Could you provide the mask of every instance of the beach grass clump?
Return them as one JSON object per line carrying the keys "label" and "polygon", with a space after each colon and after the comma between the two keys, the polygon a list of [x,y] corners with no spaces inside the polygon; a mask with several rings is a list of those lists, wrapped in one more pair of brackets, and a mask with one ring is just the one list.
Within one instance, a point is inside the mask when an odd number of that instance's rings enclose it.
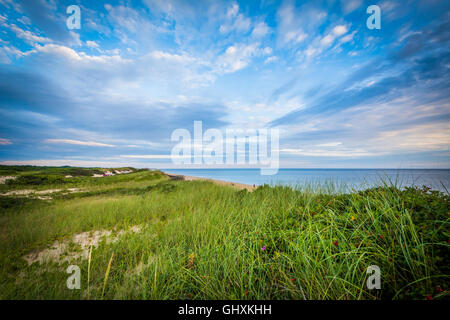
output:
{"label": "beach grass clump", "polygon": [[[448,297],[450,271],[448,266],[449,256],[449,223],[450,199],[448,195],[426,188],[397,188],[386,184],[380,187],[346,193],[319,187],[299,188],[264,185],[251,192],[204,181],[169,180],[162,172],[146,170],[99,179],[81,175],[71,185],[83,189],[78,192],[56,195],[48,201],[13,197],[0,198],[3,204],[0,219],[0,298],[5,299],[444,299]],[[65,253],[42,262],[27,263],[23,257],[28,254],[43,252],[58,244],[70,243],[77,236],[98,230],[111,231],[91,246],[72,243],[66,247],[77,252],[89,251],[89,255]],[[66,285],[68,265],[78,265],[81,269],[81,290],[69,290]],[[369,289],[367,267],[377,265],[381,272],[381,290]],[[50,186],[64,188],[65,184],[58,184],[52,181]],[[42,190],[50,185],[39,185]]]}

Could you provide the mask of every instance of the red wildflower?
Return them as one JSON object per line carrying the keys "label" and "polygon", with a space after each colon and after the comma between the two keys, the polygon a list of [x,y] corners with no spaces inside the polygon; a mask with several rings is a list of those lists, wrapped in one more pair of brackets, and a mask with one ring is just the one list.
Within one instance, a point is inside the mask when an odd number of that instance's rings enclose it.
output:
{"label": "red wildflower", "polygon": [[381,235],[379,235],[380,239],[381,239],[385,238]]}
{"label": "red wildflower", "polygon": [[426,298],[428,300],[432,300],[433,299],[431,295],[427,295]]}
{"label": "red wildflower", "polygon": [[442,292],[443,292],[443,290],[439,285],[436,287],[437,291]]}
{"label": "red wildflower", "polygon": [[296,278],[291,278],[290,280],[292,283],[295,279]]}
{"label": "red wildflower", "polygon": [[245,295],[248,295],[249,292],[247,291],[245,291]]}
{"label": "red wildflower", "polygon": [[336,246],[338,246],[338,241],[334,241],[333,244]]}

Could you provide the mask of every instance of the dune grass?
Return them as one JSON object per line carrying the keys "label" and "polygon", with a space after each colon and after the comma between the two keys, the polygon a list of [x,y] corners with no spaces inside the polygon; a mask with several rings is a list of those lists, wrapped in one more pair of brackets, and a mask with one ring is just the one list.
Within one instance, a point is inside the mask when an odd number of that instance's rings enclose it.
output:
{"label": "dune grass", "polygon": [[[263,186],[251,193],[203,181],[171,181],[160,172],[143,170],[131,174],[100,178],[79,175],[68,182],[40,184],[39,189],[78,187],[85,191],[68,194],[58,193],[49,201],[0,197],[3,209],[0,215],[0,299],[328,299],[444,299],[448,297],[449,271],[449,196],[426,188],[409,188],[401,190],[388,185],[359,192],[341,193],[317,185],[299,189]],[[55,241],[64,241],[81,232],[97,230],[112,230],[116,233],[140,225],[140,232],[122,234],[115,242],[103,241],[91,250],[91,260],[80,258],[67,262],[35,263],[29,266],[22,257],[27,253],[51,247]],[[66,268],[73,263],[81,268],[81,290],[68,290]],[[381,290],[368,290],[366,268],[377,264],[381,270]],[[31,188],[18,179],[2,188]],[[46,168],[38,172],[18,174],[43,176]]]}

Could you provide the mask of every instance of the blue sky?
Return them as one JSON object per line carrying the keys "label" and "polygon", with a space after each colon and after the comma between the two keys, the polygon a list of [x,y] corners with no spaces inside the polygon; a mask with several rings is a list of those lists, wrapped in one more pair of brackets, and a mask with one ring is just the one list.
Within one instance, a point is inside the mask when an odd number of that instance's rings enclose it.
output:
{"label": "blue sky", "polygon": [[[193,129],[193,120],[202,120],[204,128],[280,128],[280,167],[315,168],[450,168],[450,2],[438,0],[394,1],[333,0],[321,1],[187,1],[165,0],[121,1],[51,0],[0,0],[0,164],[107,166],[126,165],[167,168],[173,166],[168,157],[174,144],[169,137],[176,128]],[[81,30],[68,30],[66,8],[73,3],[81,7]],[[366,28],[367,7],[374,4],[381,8],[381,30]]]}

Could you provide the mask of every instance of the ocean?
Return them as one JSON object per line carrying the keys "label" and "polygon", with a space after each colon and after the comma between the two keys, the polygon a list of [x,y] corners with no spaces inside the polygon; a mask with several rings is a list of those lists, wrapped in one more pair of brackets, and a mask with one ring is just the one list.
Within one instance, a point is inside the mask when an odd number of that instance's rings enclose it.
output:
{"label": "ocean", "polygon": [[261,175],[259,169],[162,169],[163,172],[207,178],[254,185],[261,185],[265,184],[274,185],[287,185],[295,187],[301,187],[309,185],[334,185],[345,191],[360,190],[376,186],[382,185],[384,181],[390,184],[393,184],[400,188],[407,186],[427,186],[433,189],[442,191],[446,193],[450,188],[450,169],[280,169],[276,175],[268,176]]}

